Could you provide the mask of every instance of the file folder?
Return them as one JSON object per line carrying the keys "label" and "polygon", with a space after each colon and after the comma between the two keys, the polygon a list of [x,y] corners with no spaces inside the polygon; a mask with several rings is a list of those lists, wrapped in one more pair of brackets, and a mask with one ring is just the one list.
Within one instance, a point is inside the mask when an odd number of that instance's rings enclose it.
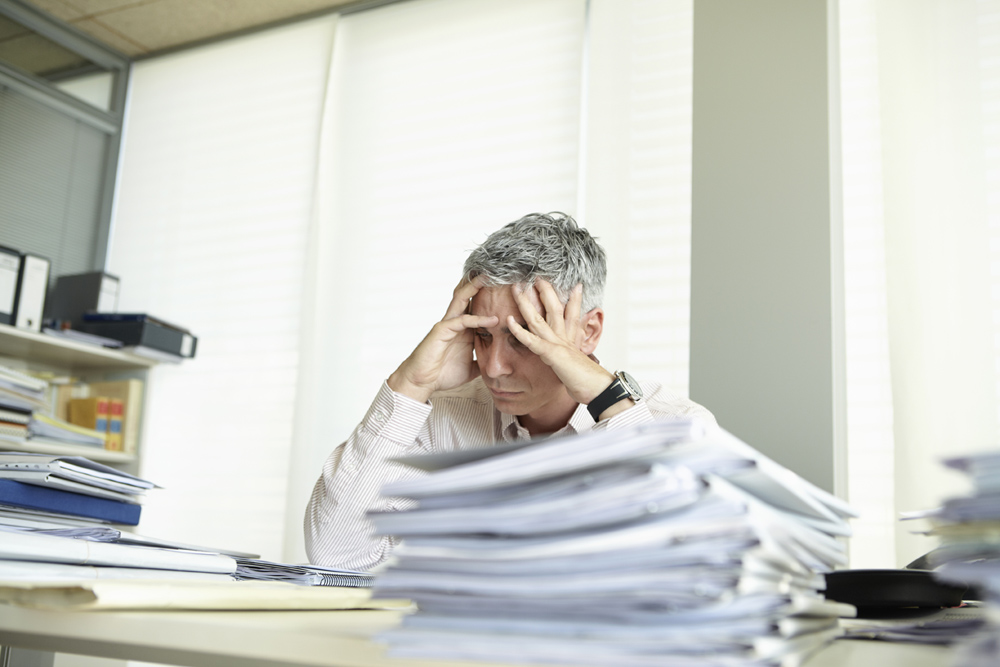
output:
{"label": "file folder", "polygon": [[58,513],[126,525],[138,525],[142,507],[137,504],[115,500],[84,495],[52,488],[47,488],[7,479],[0,479],[0,505]]}
{"label": "file folder", "polygon": [[48,286],[50,263],[48,259],[30,253],[26,253],[21,256],[20,268],[16,290],[14,309],[14,323],[16,327],[40,333],[42,322],[45,302]]}
{"label": "file folder", "polygon": [[14,325],[14,310],[18,277],[20,268],[21,258],[20,252],[10,248],[0,246],[0,323]]}
{"label": "file folder", "polygon": [[187,330],[146,314],[140,313],[85,313],[81,324],[77,328],[82,331],[119,340],[126,346],[138,346],[148,348],[184,358],[194,358],[198,339]]}

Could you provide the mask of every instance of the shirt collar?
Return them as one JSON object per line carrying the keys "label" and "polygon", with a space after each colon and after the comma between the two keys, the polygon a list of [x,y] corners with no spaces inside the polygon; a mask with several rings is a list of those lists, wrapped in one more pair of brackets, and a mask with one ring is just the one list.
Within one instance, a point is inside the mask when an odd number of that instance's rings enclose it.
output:
{"label": "shirt collar", "polygon": [[[505,442],[516,442],[530,439],[530,435],[526,429],[522,427],[515,416],[500,412],[494,407],[499,416],[501,439]],[[579,404],[571,416],[567,425],[552,435],[564,435],[585,433],[593,428],[594,422],[585,405]]]}

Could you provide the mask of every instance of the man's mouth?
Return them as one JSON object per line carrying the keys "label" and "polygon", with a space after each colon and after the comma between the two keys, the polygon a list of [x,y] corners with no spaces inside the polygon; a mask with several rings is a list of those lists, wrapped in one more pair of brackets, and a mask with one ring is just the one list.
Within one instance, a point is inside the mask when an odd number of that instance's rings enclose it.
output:
{"label": "man's mouth", "polygon": [[494,397],[501,398],[511,398],[521,393],[516,391],[505,391],[491,387],[488,387]]}

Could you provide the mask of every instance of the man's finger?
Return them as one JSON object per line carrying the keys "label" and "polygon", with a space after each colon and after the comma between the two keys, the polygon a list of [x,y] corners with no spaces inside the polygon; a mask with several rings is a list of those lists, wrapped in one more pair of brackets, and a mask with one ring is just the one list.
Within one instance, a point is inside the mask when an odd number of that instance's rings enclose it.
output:
{"label": "man's finger", "polygon": [[557,335],[563,336],[565,332],[564,306],[551,283],[545,280],[540,279],[536,281],[536,288],[540,299],[545,309],[546,316],[546,320],[549,325]]}
{"label": "man's finger", "polygon": [[471,329],[495,327],[499,322],[498,316],[479,316],[466,313],[446,321],[445,322],[452,330],[457,331]]}
{"label": "man's finger", "polygon": [[513,315],[507,315],[507,326],[516,339],[528,348],[533,353],[540,356],[545,343],[542,338],[524,327],[517,322]]}
{"label": "man's finger", "polygon": [[[528,327],[532,332],[537,333],[547,331],[551,333],[551,328],[546,321],[545,317],[539,311],[539,307],[534,304],[530,298],[531,288],[521,284],[515,284],[510,286],[515,301]],[[543,309],[544,307],[539,298],[539,304]]]}
{"label": "man's finger", "polygon": [[443,319],[450,319],[458,316],[468,310],[470,300],[481,290],[484,284],[484,277],[480,275],[475,277],[470,281],[463,278],[456,287],[453,292],[453,297],[450,303]]}
{"label": "man's finger", "polygon": [[582,306],[582,283],[578,283],[571,291],[565,311],[565,321],[568,326],[579,322],[581,316]]}

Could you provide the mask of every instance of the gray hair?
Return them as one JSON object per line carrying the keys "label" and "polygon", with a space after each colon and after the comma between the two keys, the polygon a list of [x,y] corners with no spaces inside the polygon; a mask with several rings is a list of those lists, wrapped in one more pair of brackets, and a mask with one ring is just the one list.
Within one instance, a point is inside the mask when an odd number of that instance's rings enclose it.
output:
{"label": "gray hair", "polygon": [[547,214],[530,214],[506,225],[492,234],[468,256],[464,266],[465,277],[470,280],[477,276],[483,276],[486,287],[524,283],[532,286],[538,277],[551,282],[562,302],[566,303],[573,288],[579,283],[583,285],[582,312],[587,312],[601,305],[606,274],[606,261],[605,252],[587,230],[580,228],[572,217],[563,213],[554,212]]}

